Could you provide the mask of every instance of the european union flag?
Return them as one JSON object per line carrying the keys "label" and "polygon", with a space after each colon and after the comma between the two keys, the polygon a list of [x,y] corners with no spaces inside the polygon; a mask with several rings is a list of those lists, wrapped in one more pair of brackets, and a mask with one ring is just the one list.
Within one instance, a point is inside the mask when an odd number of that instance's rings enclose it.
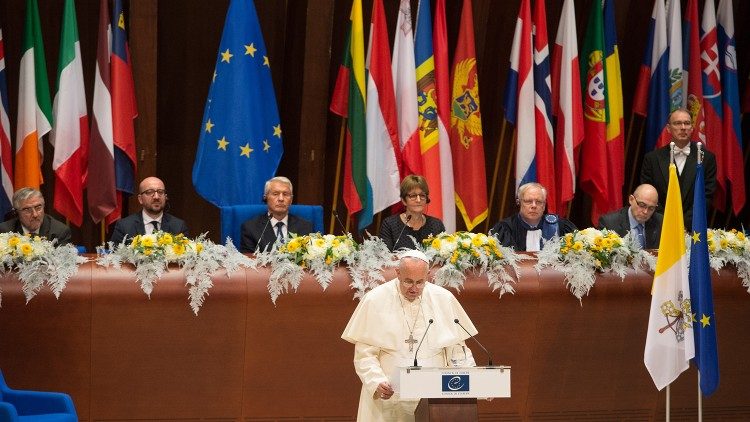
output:
{"label": "european union flag", "polygon": [[694,193],[692,233],[689,278],[695,347],[695,354],[694,361],[700,373],[700,387],[703,394],[708,395],[712,394],[718,386],[719,377],[716,335],[716,323],[713,305],[709,260],[707,233],[706,202],[704,179],[704,170],[702,164],[698,164],[697,168]]}
{"label": "european union flag", "polygon": [[231,0],[202,122],[201,131],[192,177],[196,191],[204,198],[218,207],[262,202],[264,182],[274,176],[283,152],[280,123],[267,53],[254,5],[252,0]]}

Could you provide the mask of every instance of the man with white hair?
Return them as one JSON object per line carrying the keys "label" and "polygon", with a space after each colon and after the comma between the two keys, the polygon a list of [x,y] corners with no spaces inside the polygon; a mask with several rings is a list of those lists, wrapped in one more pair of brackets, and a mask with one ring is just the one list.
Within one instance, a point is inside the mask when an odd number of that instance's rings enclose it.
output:
{"label": "man with white hair", "polygon": [[562,236],[575,230],[575,225],[567,220],[546,212],[547,190],[542,184],[531,182],[520,186],[516,202],[519,207],[518,213],[499,222],[490,230],[490,234],[496,236],[503,246],[512,247],[517,251],[540,251],[542,244],[542,239],[549,240],[555,236]]}
{"label": "man with white hair", "polygon": [[290,234],[305,235],[310,234],[313,230],[313,224],[305,219],[289,214],[289,210],[293,197],[292,182],[287,178],[280,175],[269,180],[265,183],[263,200],[267,205],[268,209],[266,213],[246,221],[242,224],[240,251],[247,253],[254,253],[268,249],[277,241],[284,241]]}
{"label": "man with white hair", "polygon": [[[418,365],[428,367],[475,366],[471,350],[464,344],[470,333],[476,336],[477,330],[453,294],[446,289],[428,282],[429,262],[425,254],[417,250],[408,250],[402,254],[396,271],[397,277],[375,288],[366,294],[355,310],[342,335],[343,339],[355,345],[354,364],[356,372],[362,382],[357,421],[413,421],[418,400],[401,400],[398,389],[394,387],[398,381],[399,368],[411,366],[416,358]],[[417,342],[423,338],[420,348]],[[465,327],[465,332],[458,323]]]}

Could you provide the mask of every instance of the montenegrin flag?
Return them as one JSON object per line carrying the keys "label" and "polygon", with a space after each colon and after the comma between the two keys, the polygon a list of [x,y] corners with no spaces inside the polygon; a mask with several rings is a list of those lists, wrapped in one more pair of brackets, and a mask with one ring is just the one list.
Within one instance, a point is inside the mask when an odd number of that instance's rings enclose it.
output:
{"label": "montenegrin flag", "polygon": [[83,191],[86,168],[89,137],[89,127],[82,67],[82,63],[74,0],[66,0],[64,9],[56,93],[53,106],[54,122],[50,138],[55,150],[52,167],[55,173],[54,208],[73,224],[80,227],[83,219]]}
{"label": "montenegrin flag", "polygon": [[658,390],[662,389],[671,383],[689,366],[689,362],[694,356],[693,315],[691,311],[690,289],[688,278],[688,262],[680,188],[675,164],[669,166],[669,181],[659,250],[652,288],[652,296],[644,356],[644,362]]}
{"label": "montenegrin flag", "polygon": [[19,75],[18,118],[17,123],[15,175],[15,188],[30,187],[38,189],[43,182],[41,170],[42,156],[42,147],[41,138],[51,130],[52,110],[38,7],[36,0],[27,0],[27,8]]}

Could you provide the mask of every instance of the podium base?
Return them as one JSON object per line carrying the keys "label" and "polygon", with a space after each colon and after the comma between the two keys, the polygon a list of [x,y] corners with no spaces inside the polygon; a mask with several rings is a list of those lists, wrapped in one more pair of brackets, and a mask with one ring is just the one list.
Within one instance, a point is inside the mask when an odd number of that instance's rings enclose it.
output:
{"label": "podium base", "polygon": [[457,421],[468,422],[478,422],[477,398],[426,398],[420,400],[415,412],[415,418],[416,422],[453,422]]}

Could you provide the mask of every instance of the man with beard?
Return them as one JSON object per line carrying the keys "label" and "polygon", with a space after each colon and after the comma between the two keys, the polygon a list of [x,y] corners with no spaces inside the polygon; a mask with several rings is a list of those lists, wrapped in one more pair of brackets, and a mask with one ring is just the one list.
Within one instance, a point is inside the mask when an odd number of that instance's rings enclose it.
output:
{"label": "man with beard", "polygon": [[188,227],[184,221],[164,212],[167,199],[167,195],[163,181],[155,177],[147,177],[139,185],[138,201],[142,206],[142,212],[133,214],[125,218],[118,220],[114,228],[111,240],[114,244],[119,244],[127,238],[131,238],[137,235],[151,234],[157,231],[168,232],[166,233],[188,235]]}
{"label": "man with beard", "polygon": [[18,216],[0,224],[0,232],[15,232],[21,234],[29,234],[38,235],[51,241],[56,239],[58,245],[62,245],[69,244],[71,239],[71,231],[69,227],[63,223],[45,214],[44,206],[45,202],[42,193],[38,190],[28,187],[20,189],[14,193],[12,200],[15,212]]}

